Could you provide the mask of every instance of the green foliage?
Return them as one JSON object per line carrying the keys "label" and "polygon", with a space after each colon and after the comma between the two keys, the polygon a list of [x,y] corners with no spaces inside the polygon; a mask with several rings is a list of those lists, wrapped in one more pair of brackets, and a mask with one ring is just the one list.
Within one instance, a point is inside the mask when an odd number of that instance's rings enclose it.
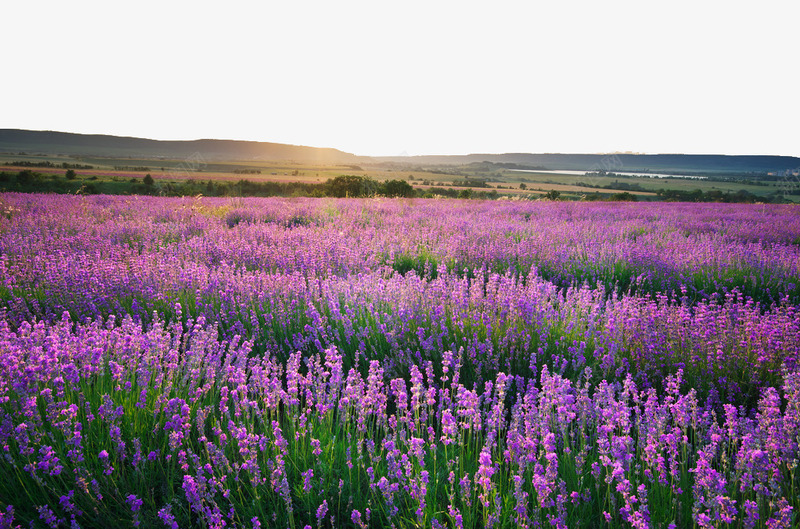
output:
{"label": "green foliage", "polygon": [[398,197],[409,198],[414,196],[414,189],[407,181],[399,180],[390,180],[383,183],[380,187],[380,193],[385,196],[390,197]]}
{"label": "green foliage", "polygon": [[81,190],[80,190],[82,194],[99,194],[99,190],[97,185],[95,183],[91,182],[82,186]]}
{"label": "green foliage", "polygon": [[626,191],[627,192],[616,193],[610,196],[610,201],[626,202],[633,201],[637,201],[636,196]]}
{"label": "green foliage", "polygon": [[763,202],[771,201],[766,197],[759,197],[745,190],[739,190],[732,193],[730,192],[724,193],[720,190],[712,190],[704,191],[697,189],[689,191],[670,189],[671,190],[660,189],[657,193],[658,197],[665,201],[696,202],[748,203]]}
{"label": "green foliage", "polygon": [[43,161],[35,162],[23,160],[10,161],[9,164],[16,167],[28,167],[51,168],[76,169],[93,169],[95,166],[83,164],[75,164],[64,162],[59,164],[49,161]]}
{"label": "green foliage", "polygon": [[373,196],[378,193],[379,187],[377,182],[368,177],[355,175],[341,175],[329,180],[325,183],[326,195],[341,198],[348,197],[352,198]]}
{"label": "green foliage", "polygon": [[422,252],[416,255],[404,254],[397,255],[391,267],[399,274],[404,275],[413,270],[419,277],[435,279],[438,275],[438,260],[435,256],[428,252]]}
{"label": "green foliage", "polygon": [[[67,171],[63,174],[42,174],[28,168],[17,172],[0,172],[0,191],[59,193],[78,193],[127,194],[173,196],[217,196],[348,197],[352,198],[382,196],[393,198],[429,198],[440,197],[483,200],[500,198],[499,190],[488,186],[485,181],[474,179],[456,181],[453,185],[424,181],[432,187],[425,190],[413,188],[409,182],[400,179],[378,182],[367,176],[341,175],[322,183],[297,181],[287,182],[240,180],[236,182],[225,180],[210,180],[198,183],[192,180],[170,180],[162,178],[157,182],[149,172],[143,179],[134,178],[127,180],[112,176],[92,175],[82,181],[75,169],[90,168],[90,165],[61,164]],[[656,199],[670,201],[707,202],[785,202],[783,195],[757,196],[743,189],[734,193],[714,189],[707,191],[660,190],[657,197],[637,197],[627,191],[613,194],[596,192],[580,196],[581,200],[589,201],[598,200],[625,201]],[[552,189],[541,197],[550,200],[568,200],[576,197]],[[635,183],[615,182],[612,189],[641,190],[641,186]],[[30,162],[27,166],[58,167],[50,162]],[[530,189],[530,184],[520,183],[519,189]],[[469,185],[467,189],[453,188],[455,184]],[[597,188],[610,188],[611,184],[603,186],[587,186]],[[90,187],[85,185],[87,180],[96,184]],[[242,169],[240,173],[258,172]]]}
{"label": "green foliage", "polygon": [[468,179],[464,180],[454,180],[452,184],[453,186],[458,187],[483,188],[487,188],[490,187],[485,180],[475,180]]}
{"label": "green foliage", "polygon": [[18,173],[16,178],[17,182],[20,186],[25,186],[30,185],[38,179],[40,175],[30,170],[23,170]]}

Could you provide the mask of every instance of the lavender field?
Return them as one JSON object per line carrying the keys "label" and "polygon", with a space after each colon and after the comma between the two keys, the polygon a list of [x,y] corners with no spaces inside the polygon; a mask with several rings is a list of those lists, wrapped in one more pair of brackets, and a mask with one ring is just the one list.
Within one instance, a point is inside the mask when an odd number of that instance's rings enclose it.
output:
{"label": "lavender field", "polygon": [[0,527],[562,527],[701,527],[784,528],[800,526],[800,212],[797,206],[403,200],[165,198],[5,194],[0,203]]}

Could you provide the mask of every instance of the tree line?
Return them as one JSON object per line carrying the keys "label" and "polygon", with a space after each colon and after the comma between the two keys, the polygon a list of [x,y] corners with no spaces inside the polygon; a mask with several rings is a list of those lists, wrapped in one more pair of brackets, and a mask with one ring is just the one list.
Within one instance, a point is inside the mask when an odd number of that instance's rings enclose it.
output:
{"label": "tree line", "polygon": [[[367,176],[341,175],[322,183],[298,181],[292,182],[239,180],[235,181],[214,180],[198,181],[192,179],[177,181],[153,178],[149,173],[143,178],[101,180],[96,176],[82,178],[72,169],[68,169],[64,175],[45,175],[28,169],[17,172],[0,172],[0,192],[70,193],[75,194],[120,194],[166,196],[239,196],[326,197],[349,198],[370,197],[428,198],[439,197],[469,199],[496,199],[501,196],[496,189],[487,190],[461,189],[449,187],[439,187],[424,189],[414,188],[406,180],[377,181]],[[782,195],[758,196],[744,190],[725,192],[718,190],[703,191],[698,189],[692,191],[660,189],[657,194],[656,200],[690,202],[737,202],[741,203],[768,202],[787,202]],[[583,195],[580,200],[635,201],[639,198],[628,191],[609,195],[596,192]],[[529,198],[540,198],[548,200],[560,200],[564,198],[558,191],[551,191],[543,195]]]}

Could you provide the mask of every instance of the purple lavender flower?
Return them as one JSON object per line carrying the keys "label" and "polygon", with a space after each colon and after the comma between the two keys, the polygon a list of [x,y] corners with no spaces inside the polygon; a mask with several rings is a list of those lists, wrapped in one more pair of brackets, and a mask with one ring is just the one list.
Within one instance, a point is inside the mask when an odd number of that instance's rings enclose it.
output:
{"label": "purple lavender flower", "polygon": [[179,527],[176,521],[174,516],[171,511],[171,507],[168,506],[163,508],[158,511],[158,516],[164,524],[171,529],[178,529]]}
{"label": "purple lavender flower", "polygon": [[309,469],[301,473],[303,480],[303,491],[308,493],[311,489],[311,481],[313,477],[313,469],[309,468]]}
{"label": "purple lavender flower", "polygon": [[361,528],[366,528],[367,524],[362,521],[362,516],[361,514],[358,510],[354,509],[353,510],[351,514],[351,519],[353,523],[354,524]]}
{"label": "purple lavender flower", "polygon": [[319,505],[316,512],[316,517],[318,525],[320,525],[324,519],[328,511],[328,505],[326,500],[323,500],[322,504]]}

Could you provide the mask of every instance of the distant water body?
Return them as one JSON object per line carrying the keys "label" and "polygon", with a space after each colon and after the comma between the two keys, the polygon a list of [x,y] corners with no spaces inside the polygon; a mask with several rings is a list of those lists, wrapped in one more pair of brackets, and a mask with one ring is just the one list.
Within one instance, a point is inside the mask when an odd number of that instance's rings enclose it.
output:
{"label": "distant water body", "polygon": [[[615,171],[608,172],[616,175],[627,176],[653,178],[671,178],[694,179],[698,180],[707,179],[705,176],[682,175],[659,173],[642,173]],[[584,176],[591,171],[557,170],[534,170],[512,169],[512,171],[521,172],[547,174],[560,174]]]}

